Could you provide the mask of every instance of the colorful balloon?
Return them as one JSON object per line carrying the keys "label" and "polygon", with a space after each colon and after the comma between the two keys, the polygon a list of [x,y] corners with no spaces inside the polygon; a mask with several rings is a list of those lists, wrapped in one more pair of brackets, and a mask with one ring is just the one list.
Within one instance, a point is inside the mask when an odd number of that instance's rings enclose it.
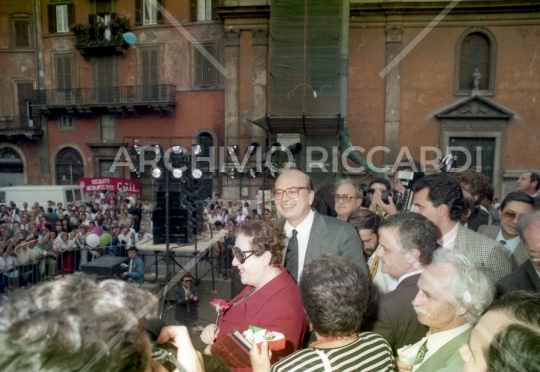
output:
{"label": "colorful balloon", "polygon": [[94,234],[89,234],[86,238],[86,244],[92,248],[96,248],[100,243],[100,238],[98,235]]}

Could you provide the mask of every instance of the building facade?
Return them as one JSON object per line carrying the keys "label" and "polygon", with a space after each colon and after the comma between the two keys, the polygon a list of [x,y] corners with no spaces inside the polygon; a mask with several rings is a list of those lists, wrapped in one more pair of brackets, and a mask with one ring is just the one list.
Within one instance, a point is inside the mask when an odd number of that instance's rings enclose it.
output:
{"label": "building facade", "polygon": [[[164,149],[177,144],[188,148],[193,144],[201,144],[219,167],[205,170],[203,177],[226,198],[235,198],[272,183],[269,172],[258,172],[251,177],[242,168],[236,178],[230,178],[231,156],[218,152],[219,147],[239,146],[240,162],[249,145],[257,141],[265,152],[276,141],[285,147],[300,142],[304,149],[294,160],[304,167],[322,155],[309,152],[316,146],[328,151],[327,172],[314,168],[316,184],[326,183],[345,173],[361,177],[340,163],[333,169],[332,149],[348,144],[340,134],[345,130],[358,153],[379,168],[409,157],[428,163],[436,158],[435,148],[446,154],[450,145],[468,150],[470,166],[478,166],[491,180],[499,197],[512,190],[521,171],[539,168],[536,151],[540,130],[535,122],[540,113],[537,98],[540,63],[537,50],[540,36],[540,5],[533,1],[463,1],[449,4],[445,1],[413,2],[282,0],[271,1],[149,0],[5,0],[0,8],[0,162],[1,184],[74,184],[80,176],[143,177],[143,196],[152,199],[156,189],[149,172],[130,172],[129,167],[110,168],[122,145],[129,151],[136,145],[159,145]],[[464,153],[454,149],[461,165],[468,160]]]}

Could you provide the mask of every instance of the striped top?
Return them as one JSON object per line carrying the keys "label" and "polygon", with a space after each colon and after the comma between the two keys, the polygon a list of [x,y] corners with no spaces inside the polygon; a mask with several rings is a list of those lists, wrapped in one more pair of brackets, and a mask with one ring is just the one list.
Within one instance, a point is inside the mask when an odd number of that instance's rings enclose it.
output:
{"label": "striped top", "polygon": [[394,371],[394,360],[391,348],[385,339],[381,336],[377,334],[369,332],[364,332],[359,334],[359,339],[348,345],[341,347],[329,349],[318,348],[314,349],[302,349],[290,355],[272,366],[271,372],[292,372],[296,371],[309,372],[325,372],[323,357],[322,359],[318,352],[321,351],[326,355],[330,363],[332,372],[345,372],[350,371],[375,372]]}

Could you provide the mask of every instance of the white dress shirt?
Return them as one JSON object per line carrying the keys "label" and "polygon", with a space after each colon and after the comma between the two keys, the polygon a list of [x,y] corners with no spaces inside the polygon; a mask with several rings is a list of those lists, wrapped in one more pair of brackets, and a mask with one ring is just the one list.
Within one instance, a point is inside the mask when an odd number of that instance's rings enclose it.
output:
{"label": "white dress shirt", "polygon": [[290,239],[293,229],[297,231],[298,249],[298,281],[300,281],[301,275],[305,261],[305,257],[307,250],[309,238],[315,214],[313,210],[311,210],[307,217],[296,227],[291,226],[288,221],[285,223],[284,230],[285,235]]}

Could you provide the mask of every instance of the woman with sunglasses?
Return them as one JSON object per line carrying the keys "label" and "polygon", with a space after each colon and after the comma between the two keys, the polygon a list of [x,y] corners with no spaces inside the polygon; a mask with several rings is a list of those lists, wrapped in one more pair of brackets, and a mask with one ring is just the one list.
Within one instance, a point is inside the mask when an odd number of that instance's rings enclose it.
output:
{"label": "woman with sunglasses", "polygon": [[[281,266],[284,247],[284,236],[279,226],[274,221],[247,221],[237,228],[235,245],[233,249],[234,257],[232,265],[238,268],[241,281],[246,286],[243,291],[229,302],[230,308],[220,315],[218,325],[212,324],[205,328],[201,336],[202,341],[208,345],[204,353],[211,354],[213,350],[211,345],[218,343],[230,333],[234,328],[243,333],[251,325],[278,332],[283,333],[287,342],[284,350],[274,351],[272,355],[272,362],[276,362],[300,348],[306,328],[306,316],[301,304],[296,284],[286,270]],[[234,371],[251,371],[251,368],[230,368]]]}
{"label": "woman with sunglasses", "polygon": [[178,325],[185,325],[191,337],[192,335],[194,322],[198,320],[199,292],[193,281],[193,279],[190,273],[186,273],[182,277],[175,291],[175,301],[176,305],[175,310],[175,319]]}

